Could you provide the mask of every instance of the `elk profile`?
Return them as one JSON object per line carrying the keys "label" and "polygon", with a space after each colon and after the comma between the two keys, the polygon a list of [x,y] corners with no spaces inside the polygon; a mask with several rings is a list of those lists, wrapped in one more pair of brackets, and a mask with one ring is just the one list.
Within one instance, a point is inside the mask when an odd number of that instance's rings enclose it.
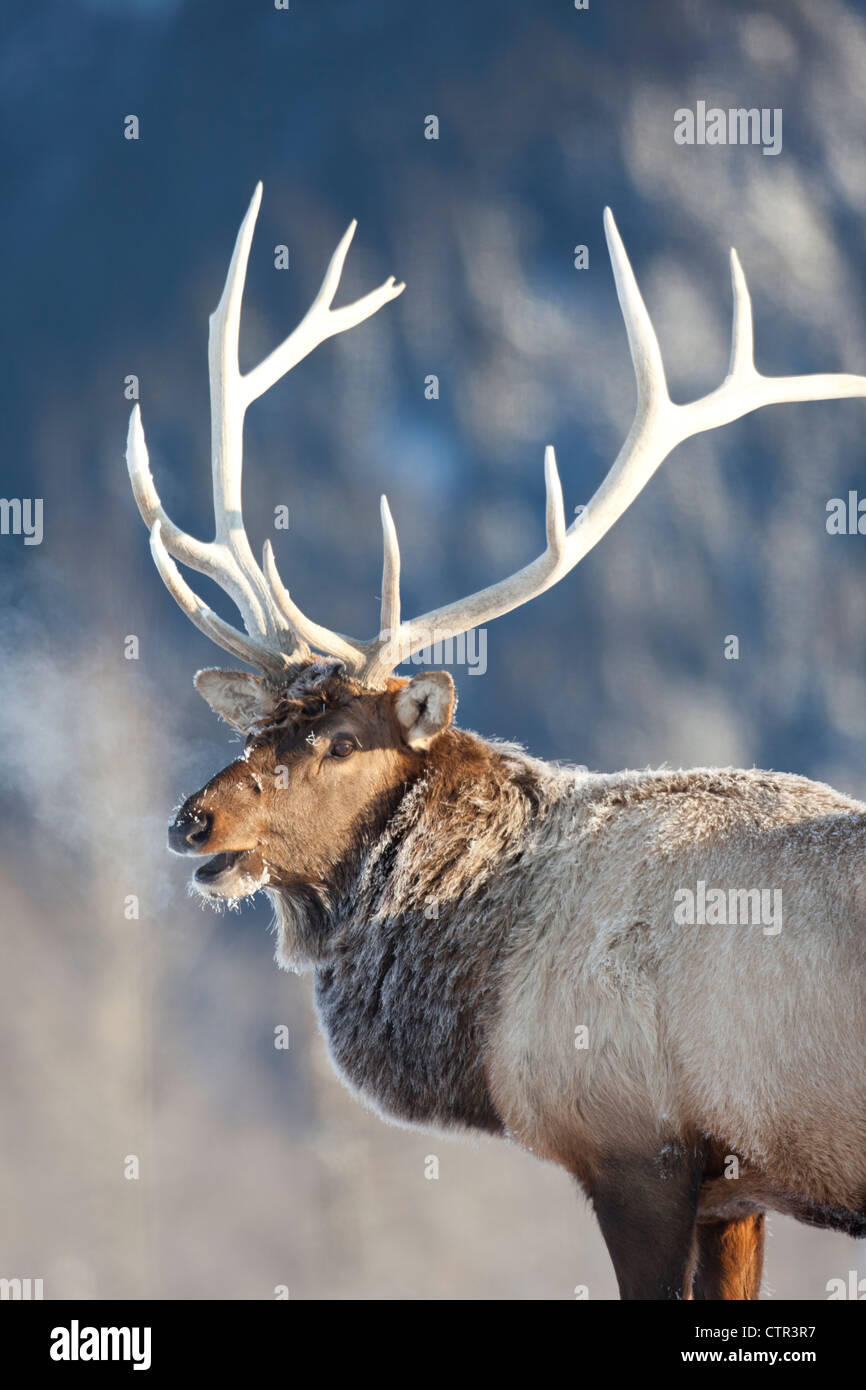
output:
{"label": "elk profile", "polygon": [[[244,754],[184,802],[169,828],[170,848],[202,858],[193,885],[216,905],[266,890],[276,912],[280,964],[314,972],[317,1012],[338,1074],[385,1116],[420,1125],[464,1127],[506,1136],[572,1173],[593,1204],[624,1299],[747,1299],[759,1296],[766,1210],[866,1236],[866,806],[802,777],[768,772],[706,769],[595,774],[542,761],[454,726],[454,683],[442,670],[397,678],[395,667],[446,634],[454,636],[502,615],[558,582],[602,538],[677,444],[770,403],[865,396],[866,377],[847,375],[765,377],[754,367],[749,293],[732,251],[733,323],[729,372],[717,390],[685,406],[670,401],[658,342],[612,216],[606,209],[605,232],[637,381],[636,417],[621,452],[583,513],[567,527],[553,448],[546,449],[546,548],[531,564],[485,590],[411,620],[400,615],[398,541],[387,502],[381,501],[384,554],[379,632],[367,642],[344,637],[305,617],[280,580],[270,542],[258,566],[244,531],[241,502],[242,433],[245,408],[325,339],[366,319],[404,289],[392,279],[346,308],[332,308],[354,223],[338,245],[317,297],[297,328],[259,365],[242,375],[237,359],[242,290],[262,190],[259,184],[239,233],[209,342],[216,539],[205,544],[180,531],[165,514],[153,485],[138,405],[130,420],[127,463],[157,568],[180,607],[214,642],[254,669],[198,671],[195,685],[216,712],[245,736]],[[697,884],[717,909],[771,886],[784,905],[784,925],[690,929],[675,906]],[[245,632],[219,618],[188,586],[175,561],[216,579],[241,610]]]}

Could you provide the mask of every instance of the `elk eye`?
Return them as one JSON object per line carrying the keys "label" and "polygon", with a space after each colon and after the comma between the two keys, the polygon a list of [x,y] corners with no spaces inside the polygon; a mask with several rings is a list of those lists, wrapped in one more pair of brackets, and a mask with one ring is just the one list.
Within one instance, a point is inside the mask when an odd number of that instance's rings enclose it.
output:
{"label": "elk eye", "polygon": [[355,750],[355,743],[350,739],[337,739],[331,746],[330,755],[337,758],[348,758]]}

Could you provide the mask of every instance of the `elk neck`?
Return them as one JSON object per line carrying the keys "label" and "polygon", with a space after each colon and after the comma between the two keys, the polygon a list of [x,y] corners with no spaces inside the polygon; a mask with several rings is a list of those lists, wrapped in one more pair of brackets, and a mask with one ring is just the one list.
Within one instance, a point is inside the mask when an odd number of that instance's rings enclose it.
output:
{"label": "elk neck", "polygon": [[277,959],[288,968],[314,967],[316,1006],[334,1064],[352,1089],[390,1118],[445,1128],[457,1125],[501,1133],[503,1126],[490,1098],[485,1065],[487,1030],[496,1008],[500,971],[520,896],[521,865],[532,852],[533,828],[543,822],[556,797],[563,775],[512,745],[494,743],[452,727],[437,740],[419,773],[388,808],[383,807],[361,828],[350,856],[338,865],[328,884],[272,891],[280,937]]}

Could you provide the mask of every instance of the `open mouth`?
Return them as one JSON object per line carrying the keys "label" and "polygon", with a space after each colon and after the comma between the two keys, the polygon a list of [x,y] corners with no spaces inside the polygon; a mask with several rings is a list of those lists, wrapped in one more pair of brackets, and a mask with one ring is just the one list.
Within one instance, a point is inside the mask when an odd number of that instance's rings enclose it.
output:
{"label": "open mouth", "polygon": [[239,861],[247,856],[251,851],[235,851],[218,854],[197,869],[195,877],[198,882],[208,882],[212,883],[226,872],[235,868]]}
{"label": "open mouth", "polygon": [[193,886],[205,896],[233,899],[249,896],[268,881],[267,870],[257,849],[222,852],[209,859],[196,870],[193,879]]}

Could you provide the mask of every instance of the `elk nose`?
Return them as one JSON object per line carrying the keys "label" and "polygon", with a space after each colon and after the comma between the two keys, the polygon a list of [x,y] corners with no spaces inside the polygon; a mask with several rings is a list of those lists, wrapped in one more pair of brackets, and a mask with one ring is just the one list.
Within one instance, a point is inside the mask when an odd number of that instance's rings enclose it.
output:
{"label": "elk nose", "polygon": [[168,838],[168,847],[176,853],[185,854],[200,852],[204,847],[211,833],[213,818],[209,813],[198,810],[188,810],[183,807],[169,827]]}

